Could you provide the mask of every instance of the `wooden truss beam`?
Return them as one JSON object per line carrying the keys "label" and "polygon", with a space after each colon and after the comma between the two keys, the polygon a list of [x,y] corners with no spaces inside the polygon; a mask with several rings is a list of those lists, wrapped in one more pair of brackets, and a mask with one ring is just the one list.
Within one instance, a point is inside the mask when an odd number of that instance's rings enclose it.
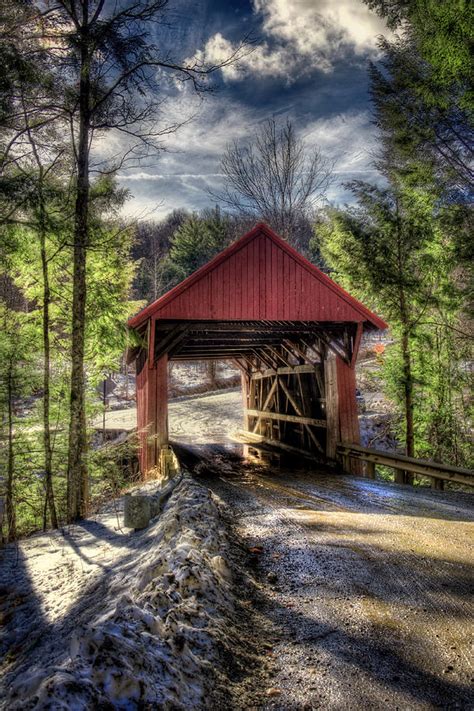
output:
{"label": "wooden truss beam", "polygon": [[238,442],[253,446],[258,450],[258,444],[262,444],[272,448],[274,447],[283,451],[319,461],[321,460],[316,454],[308,451],[280,441],[267,438],[245,430],[238,430],[235,437]]}
{"label": "wooden truss beam", "polygon": [[297,365],[285,367],[280,367],[276,369],[269,369],[262,372],[252,373],[251,378],[254,379],[258,379],[272,377],[276,376],[277,374],[282,375],[290,375],[298,373],[302,374],[305,373],[314,373],[315,371],[314,366],[307,364]]}
{"label": "wooden truss beam", "polygon": [[263,419],[267,418],[271,419],[300,424],[306,424],[321,428],[326,428],[326,422],[325,420],[299,416],[290,415],[262,410],[258,410],[250,408],[246,408],[246,414]]}
{"label": "wooden truss beam", "polygon": [[164,354],[169,353],[186,337],[187,324],[180,324],[170,331],[161,339],[157,338],[159,331],[155,331],[155,336],[152,342],[155,342],[154,355],[154,362],[160,359]]}
{"label": "wooden truss beam", "polygon": [[[279,384],[281,388],[297,413],[300,418],[304,416],[301,409],[286,386],[283,380],[276,378],[279,380]],[[323,450],[319,442],[310,428],[309,424],[302,422],[310,438],[313,442],[318,450],[323,454]]]}

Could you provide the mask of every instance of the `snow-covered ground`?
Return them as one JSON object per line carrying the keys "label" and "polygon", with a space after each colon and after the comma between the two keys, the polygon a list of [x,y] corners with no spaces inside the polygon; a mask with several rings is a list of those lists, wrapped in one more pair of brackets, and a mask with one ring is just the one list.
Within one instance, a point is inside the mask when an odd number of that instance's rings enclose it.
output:
{"label": "snow-covered ground", "polygon": [[[169,403],[169,429],[170,439],[190,444],[219,443],[226,443],[233,432],[242,427],[243,409],[242,395],[240,389],[228,389],[221,392],[204,395],[194,395],[184,398],[177,399]],[[136,407],[123,410],[113,411],[106,413],[106,429],[114,431],[133,431],[136,427]],[[102,417],[96,419],[96,426],[100,429],[102,425]]]}
{"label": "snow-covered ground", "polygon": [[[34,536],[0,552],[2,567],[2,615],[5,625],[0,650],[4,655],[2,709],[130,709],[147,708],[190,709],[217,708],[222,702],[229,684],[221,657],[225,650],[238,654],[238,643],[232,635],[234,602],[228,558],[228,543],[217,505],[209,491],[187,476],[176,487],[162,514],[143,532],[121,529],[121,502],[93,518],[63,530]],[[156,483],[142,488],[153,494]]]}
{"label": "snow-covered ground", "polygon": [[[240,383],[240,371],[229,361],[216,361],[215,368],[215,383],[209,382],[209,374],[208,363],[201,361],[194,362],[173,362],[169,364],[169,393],[171,398],[205,392],[234,386]],[[135,381],[134,368],[130,367],[126,374],[116,373],[111,375],[110,393],[107,394],[107,410],[112,411],[135,407]],[[100,385],[97,392],[102,399],[103,390]]]}

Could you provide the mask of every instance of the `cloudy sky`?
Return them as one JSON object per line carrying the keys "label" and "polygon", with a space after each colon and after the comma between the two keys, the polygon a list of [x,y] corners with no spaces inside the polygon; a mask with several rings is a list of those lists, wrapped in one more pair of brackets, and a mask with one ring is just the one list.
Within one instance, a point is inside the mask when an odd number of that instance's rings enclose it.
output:
{"label": "cloudy sky", "polygon": [[198,209],[213,203],[206,190],[218,188],[222,179],[219,170],[220,159],[228,141],[251,137],[261,122],[270,117],[290,119],[309,146],[318,144],[326,155],[335,160],[337,180],[327,197],[340,203],[349,198],[341,183],[354,177],[369,178],[373,175],[370,165],[375,142],[375,133],[370,121],[367,72],[368,60],[377,58],[377,36],[387,33],[384,23],[359,0],[169,0],[166,26],[159,30],[159,42],[170,47],[178,58],[197,56],[216,63],[229,56],[240,40],[249,33],[259,40],[253,51],[244,58],[239,65],[226,67],[215,77],[216,91],[202,99],[193,96],[191,88],[178,89],[168,99],[166,114],[181,119],[195,117],[165,141],[166,151],[145,165],[123,171],[120,177],[121,184],[129,189],[133,197],[127,203],[125,210],[130,216],[158,219],[176,208]]}

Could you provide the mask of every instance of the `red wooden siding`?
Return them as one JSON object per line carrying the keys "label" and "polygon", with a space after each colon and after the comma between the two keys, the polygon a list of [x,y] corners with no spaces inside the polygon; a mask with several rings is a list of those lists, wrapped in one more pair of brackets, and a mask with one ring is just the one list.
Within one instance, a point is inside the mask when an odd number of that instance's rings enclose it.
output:
{"label": "red wooden siding", "polygon": [[149,388],[148,387],[148,377],[149,371],[148,364],[144,357],[143,351],[137,359],[136,393],[137,409],[137,426],[139,445],[139,452],[140,468],[143,474],[148,470],[147,455],[147,441],[148,435],[147,424],[148,426],[147,418],[148,408],[147,404]]}
{"label": "red wooden siding", "polygon": [[357,444],[360,442],[360,436],[358,423],[356,393],[355,369],[346,364],[340,357],[336,357],[337,369],[337,379],[339,410],[341,441]]}
{"label": "red wooden siding", "polygon": [[151,317],[158,319],[262,320],[368,322],[377,328],[385,328],[386,324],[319,270],[311,264],[265,226],[259,224],[255,229],[233,244],[210,262],[130,320],[129,325],[134,328]]}
{"label": "red wooden siding", "polygon": [[[337,377],[337,396],[333,416],[336,438],[349,443],[359,443],[355,374],[355,359],[364,327],[387,328],[385,323],[294,250],[264,225],[257,225],[254,229],[129,321],[130,328],[143,327],[147,322],[148,334],[148,351],[153,355],[154,333],[157,320],[254,321],[269,321],[350,322],[359,324],[351,367],[338,356],[333,377]],[[156,465],[161,444],[167,443],[167,363],[168,355],[164,355],[156,362],[146,360],[142,352],[137,363],[137,413],[140,444],[140,463],[143,474]]]}
{"label": "red wooden siding", "polygon": [[[208,319],[227,320],[235,319],[274,320],[349,321],[364,321],[365,317],[349,303],[320,282],[304,268],[262,234],[230,257],[170,301],[155,311],[156,318]],[[272,269],[273,259],[278,263],[279,251],[284,259],[280,278]],[[241,268],[246,263],[246,269]]]}

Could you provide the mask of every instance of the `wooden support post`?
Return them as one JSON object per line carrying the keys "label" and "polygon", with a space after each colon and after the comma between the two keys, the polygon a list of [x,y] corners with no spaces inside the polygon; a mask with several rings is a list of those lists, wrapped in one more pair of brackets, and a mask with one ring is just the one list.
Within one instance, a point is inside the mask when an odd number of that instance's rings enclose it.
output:
{"label": "wooden support post", "polygon": [[147,359],[148,363],[148,368],[152,369],[154,365],[155,351],[156,318],[151,318],[148,323],[148,355]]}
{"label": "wooden support post", "polygon": [[139,353],[136,362],[136,391],[137,413],[137,429],[139,445],[138,450],[138,455],[141,474],[144,475],[146,471],[147,447],[147,414],[148,377],[149,372],[146,355],[146,352],[143,348]]}
{"label": "wooden support post", "polygon": [[168,424],[168,355],[166,353],[157,360],[155,369],[156,371],[156,391],[157,395],[156,400],[156,449],[157,465],[160,461],[160,454],[161,448],[169,443]]}
{"label": "wooden support post", "polygon": [[363,332],[363,323],[359,322],[357,325],[355,335],[353,341],[351,360],[350,364],[352,368],[354,368],[357,360],[358,353]]}
{"label": "wooden support post", "polygon": [[349,474],[351,473],[350,466],[350,458],[348,454],[343,454],[342,457],[342,468],[345,473]]}
{"label": "wooden support post", "polygon": [[366,469],[366,478],[372,479],[376,479],[375,473],[376,475],[375,468],[375,463],[370,461],[367,461],[365,465]]}
{"label": "wooden support post", "polygon": [[157,428],[160,444],[168,444],[168,357],[166,353],[156,362],[157,380]]}
{"label": "wooden support post", "polygon": [[250,392],[252,387],[252,383],[249,376],[245,373],[241,371],[241,381],[242,397],[244,413],[244,427],[246,430],[250,430],[249,417],[246,411],[250,406],[249,401]]}
{"label": "wooden support post", "polygon": [[337,378],[336,357],[333,352],[328,350],[324,362],[324,386],[326,401],[327,434],[326,443],[326,456],[331,459],[335,459],[336,455],[336,445],[340,438],[339,413]]}
{"label": "wooden support post", "polygon": [[146,427],[147,433],[146,454],[142,466],[142,473],[146,476],[150,470],[159,465],[160,461],[160,451],[162,446],[168,444],[168,358],[166,353],[156,361],[155,367],[148,370],[148,375],[146,405]]}
{"label": "wooden support post", "polygon": [[[342,442],[350,444],[360,444],[360,435],[358,415],[358,410],[356,398],[356,390],[355,369],[350,367],[342,358],[336,356],[337,383],[339,410],[340,437]],[[352,473],[360,476],[363,472],[361,462],[354,461],[351,468]]]}
{"label": "wooden support post", "polygon": [[394,473],[394,482],[402,484],[413,485],[413,481],[414,477],[409,471],[405,471],[397,469]]}

